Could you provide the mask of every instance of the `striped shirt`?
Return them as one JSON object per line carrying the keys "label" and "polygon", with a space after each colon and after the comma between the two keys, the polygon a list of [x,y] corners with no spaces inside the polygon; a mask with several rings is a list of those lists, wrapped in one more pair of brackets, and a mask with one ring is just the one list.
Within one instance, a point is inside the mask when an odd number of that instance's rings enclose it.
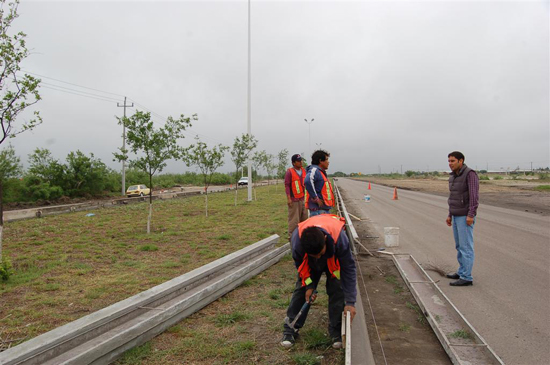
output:
{"label": "striped shirt", "polygon": [[468,173],[467,180],[469,192],[469,204],[468,217],[475,217],[477,213],[477,209],[479,205],[479,179],[476,173],[473,170]]}

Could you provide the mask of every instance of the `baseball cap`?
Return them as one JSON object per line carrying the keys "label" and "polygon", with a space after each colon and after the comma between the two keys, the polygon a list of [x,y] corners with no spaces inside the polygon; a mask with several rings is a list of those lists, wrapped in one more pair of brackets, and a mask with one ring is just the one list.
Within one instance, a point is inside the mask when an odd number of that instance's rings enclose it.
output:
{"label": "baseball cap", "polygon": [[302,158],[300,154],[294,154],[291,159],[292,163],[296,162],[297,161],[302,161]]}

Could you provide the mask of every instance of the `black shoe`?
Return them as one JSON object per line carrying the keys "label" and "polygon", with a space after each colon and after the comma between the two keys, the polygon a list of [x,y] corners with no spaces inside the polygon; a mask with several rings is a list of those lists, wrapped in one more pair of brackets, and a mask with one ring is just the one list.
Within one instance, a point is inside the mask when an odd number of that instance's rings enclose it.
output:
{"label": "black shoe", "polygon": [[456,279],[454,280],[460,279],[460,276],[456,273],[448,273],[447,275],[446,273],[446,277],[450,279]]}
{"label": "black shoe", "polygon": [[342,338],[340,337],[336,337],[338,338],[333,338],[333,341],[332,348],[337,349],[341,349],[343,346]]}
{"label": "black shoe", "polygon": [[286,333],[283,337],[282,341],[280,343],[281,346],[287,349],[291,348],[295,343],[295,339],[293,335],[287,334]]}
{"label": "black shoe", "polygon": [[464,280],[462,279],[457,279],[459,280],[450,283],[451,286],[468,286],[473,285],[473,281]]}

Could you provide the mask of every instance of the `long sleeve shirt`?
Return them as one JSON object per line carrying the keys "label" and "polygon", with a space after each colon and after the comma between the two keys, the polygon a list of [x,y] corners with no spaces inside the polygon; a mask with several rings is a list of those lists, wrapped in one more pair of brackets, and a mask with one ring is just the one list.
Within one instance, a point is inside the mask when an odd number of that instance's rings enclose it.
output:
{"label": "long sleeve shirt", "polygon": [[325,184],[324,183],[323,175],[326,176],[326,172],[317,165],[308,165],[307,172],[305,180],[305,187],[309,195],[308,204],[309,208],[307,209],[314,211],[321,209],[329,210],[332,208],[323,204],[320,207],[315,198],[319,198],[323,202],[322,190]]}
{"label": "long sleeve shirt", "polygon": [[[328,273],[327,259],[335,255],[338,260],[340,265],[340,277],[346,305],[355,305],[357,293],[356,288],[356,268],[355,261],[352,255],[348,238],[344,230],[342,230],[336,244],[330,235],[325,230],[321,228],[327,237],[326,244],[326,253],[318,259],[316,259],[308,255],[308,263],[310,267],[310,273],[312,277],[318,279],[324,271]],[[297,270],[303,262],[305,254],[300,241],[298,230],[294,230],[291,238],[292,256]],[[309,284],[307,288],[315,289],[314,284]],[[313,280],[315,284],[319,280]]]}
{"label": "long sleeve shirt", "polygon": [[479,179],[476,173],[472,169],[467,176],[467,180],[469,192],[469,204],[468,217],[475,217],[477,213],[477,209],[479,205]]}

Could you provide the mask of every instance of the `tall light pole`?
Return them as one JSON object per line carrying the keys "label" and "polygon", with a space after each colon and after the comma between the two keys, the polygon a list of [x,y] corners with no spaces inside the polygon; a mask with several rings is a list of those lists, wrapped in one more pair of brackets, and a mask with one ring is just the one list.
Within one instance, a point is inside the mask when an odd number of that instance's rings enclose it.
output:
{"label": "tall light pole", "polygon": [[[314,120],[314,118],[313,118],[309,121],[306,119],[304,119],[305,121],[309,126],[309,153],[311,153],[311,124]],[[312,157],[310,156],[309,156],[310,158]]]}
{"label": "tall light pole", "polygon": [[[248,92],[247,99],[248,97],[247,106],[247,132],[249,136],[252,136],[251,129],[251,10],[251,0],[248,0]],[[248,183],[247,187],[248,193],[248,202],[252,201],[252,162],[249,156],[248,161]]]}

